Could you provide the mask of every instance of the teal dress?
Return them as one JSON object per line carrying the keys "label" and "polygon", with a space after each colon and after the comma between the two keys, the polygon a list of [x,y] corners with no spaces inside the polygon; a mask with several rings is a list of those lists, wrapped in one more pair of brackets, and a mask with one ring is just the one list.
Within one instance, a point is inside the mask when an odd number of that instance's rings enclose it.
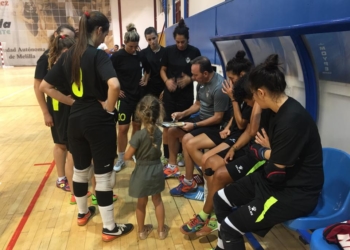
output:
{"label": "teal dress", "polygon": [[[144,197],[161,193],[165,187],[165,181],[163,171],[163,167],[160,160],[161,154],[162,133],[157,126],[154,132],[154,138],[153,142],[145,128],[141,130],[136,132],[129,142],[132,147],[136,149],[135,155],[136,159],[136,165],[134,170],[131,175],[129,187],[129,194],[131,197],[138,198]],[[154,143],[156,146],[155,148]]]}

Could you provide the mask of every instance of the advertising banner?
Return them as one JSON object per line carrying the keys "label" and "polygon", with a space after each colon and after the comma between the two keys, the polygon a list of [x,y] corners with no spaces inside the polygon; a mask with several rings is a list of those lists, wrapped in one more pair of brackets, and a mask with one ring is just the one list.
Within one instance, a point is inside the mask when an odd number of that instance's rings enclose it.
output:
{"label": "advertising banner", "polygon": [[[36,62],[40,56],[48,47],[49,38],[60,24],[69,24],[78,30],[80,16],[86,11],[98,10],[105,14],[111,22],[110,0],[0,0],[0,40],[2,47],[4,57],[5,65],[10,66],[36,65]],[[113,43],[112,27],[106,39],[107,45],[112,49]]]}

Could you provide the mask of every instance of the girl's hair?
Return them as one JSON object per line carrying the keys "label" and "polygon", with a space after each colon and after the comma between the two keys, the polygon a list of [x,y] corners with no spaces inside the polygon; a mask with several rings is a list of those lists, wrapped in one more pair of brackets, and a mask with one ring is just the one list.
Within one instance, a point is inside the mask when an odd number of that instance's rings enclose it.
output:
{"label": "girl's hair", "polygon": [[139,42],[140,38],[139,33],[138,35],[137,30],[134,24],[132,23],[131,23],[126,26],[127,31],[124,36],[124,43],[133,42]]}
{"label": "girl's hair", "polygon": [[85,12],[82,16],[79,23],[79,34],[77,43],[73,46],[72,67],[72,80],[80,87],[80,64],[81,58],[83,54],[87,48],[89,40],[94,30],[102,26],[102,32],[108,32],[110,24],[106,16],[100,12],[96,11],[89,12]]}
{"label": "girl's hair", "polygon": [[157,36],[158,36],[156,29],[153,27],[149,27],[145,29],[144,33],[145,37],[147,35],[149,35],[153,33]]}
{"label": "girl's hair", "polygon": [[234,98],[238,103],[242,103],[244,100],[245,99],[251,100],[253,98],[253,94],[251,91],[249,83],[249,75],[247,74],[245,74],[237,80],[234,86],[234,90],[233,94]]}
{"label": "girl's hair", "polygon": [[284,93],[286,86],[285,76],[279,68],[280,64],[279,63],[279,59],[277,54],[271,54],[265,61],[265,62],[259,65],[253,69],[249,76],[251,90],[255,91],[259,88],[264,87],[274,95],[278,95]]}
{"label": "girl's hair", "polygon": [[55,39],[55,35],[56,33],[59,37],[60,33],[64,30],[62,29],[68,29],[72,31],[74,34],[75,32],[74,28],[70,25],[66,24],[61,24],[63,25],[60,25],[50,37],[49,40],[49,48],[51,48],[52,44]]}
{"label": "girl's hair", "polygon": [[136,109],[136,113],[138,117],[142,122],[148,133],[152,141],[152,145],[155,147],[157,146],[154,142],[154,132],[157,125],[155,124],[162,122],[164,115],[164,110],[163,106],[159,100],[155,97],[151,95],[146,95],[146,96],[142,98],[138,104]]}
{"label": "girl's hair", "polygon": [[173,34],[174,40],[176,37],[176,35],[183,35],[188,41],[189,37],[189,28],[187,27],[183,18],[181,18],[176,28],[174,29]]}
{"label": "girl's hair", "polygon": [[245,57],[246,54],[245,51],[241,50],[237,52],[234,58],[233,58],[229,61],[228,62],[226,66],[226,72],[231,72],[235,75],[240,75],[241,72],[249,72],[252,66],[252,63],[246,58]]}
{"label": "girl's hair", "polygon": [[51,45],[48,56],[48,61],[49,65],[48,67],[50,70],[62,53],[63,49],[68,49],[75,44],[75,39],[67,36],[61,35],[57,35],[59,36],[56,36]]}

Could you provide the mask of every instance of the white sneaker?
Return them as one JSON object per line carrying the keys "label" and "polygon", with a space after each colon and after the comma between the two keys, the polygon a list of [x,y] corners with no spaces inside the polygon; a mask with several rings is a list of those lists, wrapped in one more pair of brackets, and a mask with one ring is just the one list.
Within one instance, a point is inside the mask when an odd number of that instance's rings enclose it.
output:
{"label": "white sneaker", "polygon": [[183,156],[180,152],[177,156],[177,165],[180,167],[184,167],[185,165]]}
{"label": "white sneaker", "polygon": [[114,167],[113,166],[114,171],[118,172],[121,171],[122,166],[126,164],[125,163],[122,159],[118,159]]}

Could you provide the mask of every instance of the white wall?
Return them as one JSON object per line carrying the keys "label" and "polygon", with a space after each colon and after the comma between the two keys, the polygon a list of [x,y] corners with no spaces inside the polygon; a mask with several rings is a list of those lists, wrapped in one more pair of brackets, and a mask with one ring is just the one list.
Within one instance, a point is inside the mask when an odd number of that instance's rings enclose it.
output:
{"label": "white wall", "polygon": [[[226,0],[189,0],[189,16],[191,16],[212,7],[225,1]],[[167,26],[169,27],[173,25],[173,11],[172,0],[167,0],[167,6],[168,6],[167,10],[168,14],[167,19]],[[158,32],[161,32],[164,24],[165,18],[164,13],[157,13],[157,28]],[[181,2],[181,16],[184,17],[184,14],[185,0],[180,0]],[[161,0],[157,0],[157,11],[159,8],[158,4],[159,5],[161,4]]]}
{"label": "white wall", "polygon": [[119,23],[118,6],[118,1],[116,0],[112,0],[110,1],[111,9],[111,14],[112,18],[111,25],[112,23],[113,36],[114,44],[118,44],[120,47],[120,34]]}
{"label": "white wall", "polygon": [[[196,14],[207,9],[216,5],[220,3],[225,2],[225,0],[189,0],[189,16],[195,15]],[[184,0],[180,0],[182,1],[181,5],[184,5]]]}
{"label": "white wall", "polygon": [[140,41],[139,45],[142,49],[147,47],[147,43],[143,35],[146,28],[151,26],[154,27],[154,11],[153,0],[121,0],[122,29],[120,32],[119,26],[118,4],[118,0],[111,0],[111,11],[113,28],[114,40],[114,44],[120,44],[120,34],[121,32],[123,38],[126,31],[126,26],[130,23],[134,23],[140,36]]}
{"label": "white wall", "polygon": [[349,127],[350,121],[350,115],[349,111],[350,103],[350,84],[346,83],[333,82],[327,81],[319,81],[319,109],[318,126],[321,137],[323,147],[333,147],[338,148],[350,153],[350,145],[349,141],[350,137]]}

